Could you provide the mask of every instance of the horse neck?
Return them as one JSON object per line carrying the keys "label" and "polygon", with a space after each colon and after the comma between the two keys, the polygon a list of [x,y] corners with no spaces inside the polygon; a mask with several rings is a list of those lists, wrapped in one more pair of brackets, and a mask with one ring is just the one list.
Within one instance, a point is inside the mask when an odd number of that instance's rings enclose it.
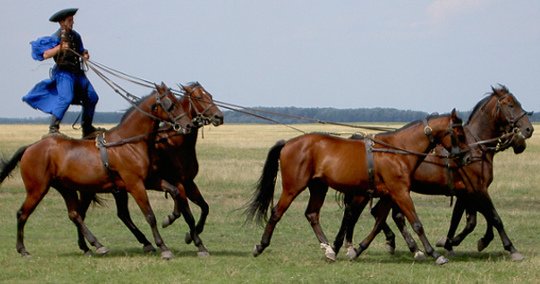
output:
{"label": "horse neck", "polygon": [[[487,102],[478,110],[477,110],[464,127],[466,128],[477,138],[481,140],[485,140],[501,136],[503,133],[499,130],[498,119],[493,117],[493,109],[497,106],[488,107],[487,104],[496,104],[491,100]],[[496,99],[496,97],[493,98]]]}
{"label": "horse neck", "polygon": [[138,110],[133,110],[130,114],[121,121],[119,125],[111,130],[111,134],[116,134],[121,137],[131,137],[143,134],[151,133],[155,130],[157,126],[157,122],[151,117],[145,114]]}
{"label": "horse neck", "polygon": [[420,123],[417,123],[406,128],[398,130],[394,132],[383,134],[379,134],[375,136],[376,139],[383,141],[398,148],[411,151],[424,153],[429,151],[430,143],[428,138],[425,134],[423,130],[424,126]]}

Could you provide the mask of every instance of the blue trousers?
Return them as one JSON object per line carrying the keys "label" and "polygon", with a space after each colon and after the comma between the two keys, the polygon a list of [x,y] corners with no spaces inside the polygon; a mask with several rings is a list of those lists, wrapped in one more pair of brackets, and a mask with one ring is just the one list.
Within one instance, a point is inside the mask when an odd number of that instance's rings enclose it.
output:
{"label": "blue trousers", "polygon": [[52,73],[52,78],[44,80],[35,85],[33,89],[25,96],[22,99],[32,107],[53,115],[60,120],[61,120],[68,109],[70,104],[81,104],[83,113],[82,118],[83,126],[91,124],[95,111],[95,107],[99,99],[97,94],[84,72],[79,73],[75,73],[55,68]]}

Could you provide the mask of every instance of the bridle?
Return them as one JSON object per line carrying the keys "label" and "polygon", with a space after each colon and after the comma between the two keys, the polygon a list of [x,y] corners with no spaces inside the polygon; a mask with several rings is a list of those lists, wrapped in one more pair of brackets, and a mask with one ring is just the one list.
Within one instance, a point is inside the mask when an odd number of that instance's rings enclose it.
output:
{"label": "bridle", "polygon": [[[155,119],[160,121],[160,125],[168,125],[176,132],[185,132],[185,130],[179,122],[182,118],[188,115],[188,112],[183,112],[176,116],[172,115],[172,111],[176,105],[178,107],[179,104],[172,102],[170,98],[167,97],[168,89],[167,92],[163,94],[156,93],[156,104],[162,108],[166,114],[169,120],[164,120],[160,118],[150,114]],[[190,102],[190,109],[191,107],[191,100]]]}
{"label": "bridle", "polygon": [[[192,95],[196,88],[201,88],[198,84],[190,90],[186,90],[182,85],[182,89],[187,93],[184,95],[188,97],[189,103],[189,113],[194,113],[192,120],[195,126],[199,127],[211,124],[213,119],[208,113],[212,109],[217,107],[215,103],[211,99],[210,101],[199,98],[193,98]],[[200,105],[201,100],[209,104],[201,112],[197,109],[195,100],[197,100],[199,105]],[[203,90],[200,91],[207,95],[212,96]]]}

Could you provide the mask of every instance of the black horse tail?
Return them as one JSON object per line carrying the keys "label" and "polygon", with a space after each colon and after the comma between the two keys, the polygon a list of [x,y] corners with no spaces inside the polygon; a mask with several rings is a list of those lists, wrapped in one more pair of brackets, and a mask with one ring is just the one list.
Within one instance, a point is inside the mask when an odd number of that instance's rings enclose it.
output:
{"label": "black horse tail", "polygon": [[5,159],[2,157],[0,160],[0,184],[6,179],[17,166],[22,157],[26,150],[30,145],[26,145],[18,149],[13,156],[9,161]]}
{"label": "black horse tail", "polygon": [[270,149],[265,163],[263,169],[262,174],[257,182],[256,189],[250,201],[246,206],[247,207],[244,213],[246,216],[246,222],[253,221],[260,225],[269,220],[267,214],[273,198],[279,163],[279,159],[282,148],[286,145],[286,141],[280,140]]}

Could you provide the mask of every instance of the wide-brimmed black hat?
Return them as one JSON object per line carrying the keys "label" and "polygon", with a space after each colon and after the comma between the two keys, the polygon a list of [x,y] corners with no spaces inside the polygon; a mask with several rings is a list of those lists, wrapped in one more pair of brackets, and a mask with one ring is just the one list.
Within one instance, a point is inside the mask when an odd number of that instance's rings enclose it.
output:
{"label": "wide-brimmed black hat", "polygon": [[71,16],[75,15],[78,10],[78,8],[68,8],[59,11],[52,15],[49,19],[49,21],[54,22],[59,22],[70,16]]}

